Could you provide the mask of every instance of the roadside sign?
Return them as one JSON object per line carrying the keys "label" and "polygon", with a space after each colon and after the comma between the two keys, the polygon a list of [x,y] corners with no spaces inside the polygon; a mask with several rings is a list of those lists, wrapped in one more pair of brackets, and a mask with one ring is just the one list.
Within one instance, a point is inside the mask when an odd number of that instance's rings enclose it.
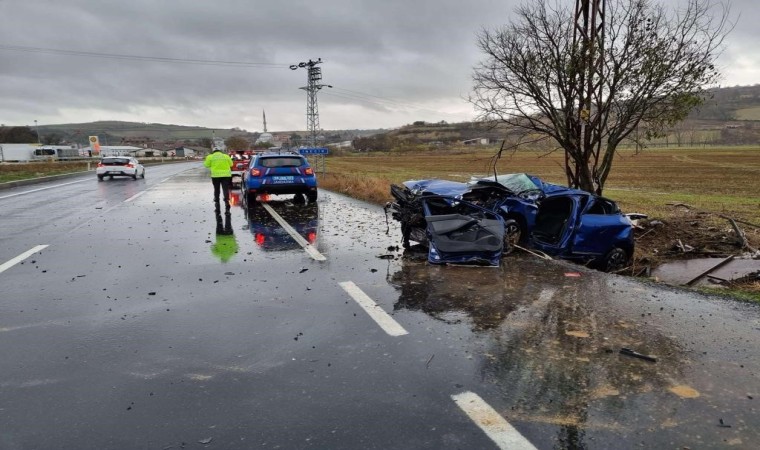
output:
{"label": "roadside sign", "polygon": [[322,147],[318,148],[299,148],[299,153],[303,155],[309,155],[313,154],[324,155],[329,153],[328,148]]}

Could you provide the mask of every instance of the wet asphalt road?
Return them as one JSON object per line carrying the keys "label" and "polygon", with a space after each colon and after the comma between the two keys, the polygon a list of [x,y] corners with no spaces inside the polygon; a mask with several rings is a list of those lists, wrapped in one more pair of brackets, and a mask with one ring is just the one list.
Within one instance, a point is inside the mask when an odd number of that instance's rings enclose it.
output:
{"label": "wet asphalt road", "polygon": [[[760,440],[760,315],[759,308],[524,257],[509,257],[500,268],[434,267],[417,258],[399,259],[397,226],[392,221],[388,235],[382,209],[322,191],[316,206],[276,200],[249,213],[236,205],[228,221],[234,235],[217,235],[209,181],[198,162],[149,168],[145,180],[119,179],[98,183],[93,175],[0,192],[0,265],[39,245],[48,246],[0,272],[0,449],[337,448],[496,448],[519,435],[538,448],[754,448]],[[494,418],[481,411],[468,416],[453,400],[463,393],[476,394],[517,430],[490,438],[477,424],[493,428]],[[405,334],[388,334],[350,295],[349,281],[375,302]],[[274,211],[313,248],[311,255],[293,240],[269,211]],[[658,358],[655,363],[619,354],[623,346]]]}

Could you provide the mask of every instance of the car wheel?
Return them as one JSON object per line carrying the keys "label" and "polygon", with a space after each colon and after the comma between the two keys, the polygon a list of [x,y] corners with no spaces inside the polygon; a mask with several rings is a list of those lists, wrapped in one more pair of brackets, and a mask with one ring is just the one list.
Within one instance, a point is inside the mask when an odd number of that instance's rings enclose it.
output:
{"label": "car wheel", "polygon": [[145,170],[143,170],[141,176],[142,179],[145,179]]}
{"label": "car wheel", "polygon": [[98,180],[99,181],[101,181],[102,182],[104,178],[104,176],[103,175],[99,175],[97,176]]}
{"label": "car wheel", "polygon": [[627,253],[623,248],[615,247],[607,253],[602,262],[601,269],[605,272],[614,272],[622,269],[627,267],[629,258]]}
{"label": "car wheel", "polygon": [[520,225],[516,220],[512,219],[506,219],[504,225],[505,231],[504,233],[503,254],[507,255],[513,252],[515,248],[520,242],[523,234]]}
{"label": "car wheel", "polygon": [[134,180],[137,180],[137,171],[134,171],[136,172],[132,175],[132,179]]}
{"label": "car wheel", "polygon": [[306,194],[308,199],[309,203],[313,203],[317,201],[318,194],[317,191],[311,191]]}
{"label": "car wheel", "polygon": [[298,193],[297,195],[296,193],[293,199],[294,204],[304,204],[306,201],[306,197],[303,195],[305,194]]}
{"label": "car wheel", "polygon": [[255,206],[257,202],[256,199],[256,194],[252,194],[248,193],[246,195],[246,202],[248,207],[250,208]]}

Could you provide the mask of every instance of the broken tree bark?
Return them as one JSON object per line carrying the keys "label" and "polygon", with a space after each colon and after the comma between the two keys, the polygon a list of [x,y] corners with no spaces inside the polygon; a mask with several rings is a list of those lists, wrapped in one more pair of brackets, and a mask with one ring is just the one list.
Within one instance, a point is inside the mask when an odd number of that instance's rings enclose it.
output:
{"label": "broken tree bark", "polygon": [[[755,228],[760,229],[760,225],[758,225],[748,222],[737,219],[732,219],[736,221],[734,222],[740,223],[744,225],[750,226]],[[729,217],[724,215],[719,214],[718,216],[725,219],[729,220],[733,220]]]}
{"label": "broken tree bark", "polygon": [[737,235],[741,249],[747,249],[751,252],[757,254],[758,250],[754,248],[749,244],[743,231],[738,226],[735,220],[729,217],[725,217],[731,224],[734,230]]}

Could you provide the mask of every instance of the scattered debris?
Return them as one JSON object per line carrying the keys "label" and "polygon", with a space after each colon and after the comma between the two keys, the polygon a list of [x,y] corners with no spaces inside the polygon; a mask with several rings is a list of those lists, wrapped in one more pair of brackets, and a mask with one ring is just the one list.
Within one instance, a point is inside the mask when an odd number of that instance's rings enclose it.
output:
{"label": "scattered debris", "polygon": [[642,354],[628,348],[621,348],[620,353],[621,354],[641,359],[652,362],[657,362],[656,358],[652,356]]}
{"label": "scattered debris", "polygon": [[724,423],[724,421],[721,417],[719,420],[719,427],[727,428],[731,428],[731,425]]}
{"label": "scattered debris", "polygon": [[309,270],[308,268],[301,268],[299,271],[299,273],[303,273]]}
{"label": "scattered debris", "polygon": [[391,254],[383,254],[375,256],[380,259],[394,259],[395,257],[395,255]]}
{"label": "scattered debris", "polygon": [[717,264],[705,271],[701,273],[692,279],[685,283],[686,286],[690,286],[705,276],[712,272],[728,263],[734,259],[734,255],[730,255],[730,256],[724,259]]}
{"label": "scattered debris", "polygon": [[198,443],[205,445],[206,445],[212,442],[214,438],[210,437],[198,441]]}
{"label": "scattered debris", "polygon": [[578,272],[568,272],[563,275],[566,277],[581,277],[581,274]]}
{"label": "scattered debris", "polygon": [[433,359],[435,355],[436,354],[432,354],[430,358],[427,360],[426,365],[426,370],[429,366],[429,365]]}

